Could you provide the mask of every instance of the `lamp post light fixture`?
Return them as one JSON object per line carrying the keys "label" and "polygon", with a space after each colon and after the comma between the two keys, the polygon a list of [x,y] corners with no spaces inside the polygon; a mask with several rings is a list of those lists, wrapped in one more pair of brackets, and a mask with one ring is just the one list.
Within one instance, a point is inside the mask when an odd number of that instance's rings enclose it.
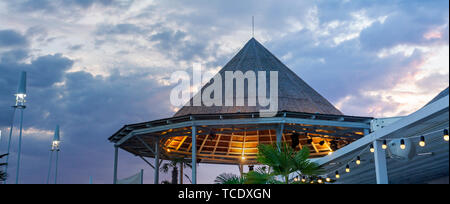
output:
{"label": "lamp post light fixture", "polygon": [[54,137],[53,137],[50,155],[49,167],[47,180],[47,184],[49,184],[50,177],[52,168],[52,162],[53,152],[57,151],[56,152],[56,156],[55,173],[55,178],[54,183],[57,184],[58,163],[58,159],[60,148],[60,142],[61,144],[60,135],[60,128],[58,124],[55,129]]}
{"label": "lamp post light fixture", "polygon": [[[18,153],[18,158],[16,172],[16,179],[15,183],[18,184],[19,180],[20,161],[21,153],[22,138],[23,116],[23,112],[26,107],[25,104],[26,100],[25,99],[27,95],[26,94],[26,88],[27,72],[23,71],[20,76],[18,87],[16,94],[15,93],[16,98],[16,102],[14,106],[12,106],[13,108],[13,114],[10,128],[10,132],[8,140],[7,152],[5,169],[5,173],[9,172],[8,171],[9,161],[10,150],[13,130],[14,122],[14,118],[16,110],[17,109],[21,110],[20,119],[19,145],[17,155]],[[4,183],[6,184],[6,180]]]}

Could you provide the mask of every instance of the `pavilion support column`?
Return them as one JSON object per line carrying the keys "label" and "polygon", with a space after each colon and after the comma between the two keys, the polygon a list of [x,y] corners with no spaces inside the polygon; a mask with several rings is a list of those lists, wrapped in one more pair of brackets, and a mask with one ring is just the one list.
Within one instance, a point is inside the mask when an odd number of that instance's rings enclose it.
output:
{"label": "pavilion support column", "polygon": [[277,127],[276,132],[276,143],[279,150],[281,147],[282,142],[282,138],[283,134],[282,136],[284,129],[284,124],[281,124]]}
{"label": "pavilion support column", "polygon": [[115,148],[114,164],[113,182],[113,184],[117,184],[117,175],[118,159],[118,151],[119,147],[118,146],[114,146]]}
{"label": "pavilion support column", "polygon": [[387,171],[386,154],[384,149],[382,149],[382,142],[377,140],[373,142],[373,145],[375,150],[374,155],[375,159],[374,160],[375,164],[376,178],[377,184],[388,184],[388,175]]}
{"label": "pavilion support column", "polygon": [[197,184],[197,134],[197,130],[196,126],[192,126],[192,184]]}
{"label": "pavilion support column", "polygon": [[159,184],[159,177],[160,161],[160,156],[159,152],[160,154],[159,142],[159,138],[155,138],[156,142],[155,143],[155,166],[154,164],[155,168],[154,183],[155,184]]}

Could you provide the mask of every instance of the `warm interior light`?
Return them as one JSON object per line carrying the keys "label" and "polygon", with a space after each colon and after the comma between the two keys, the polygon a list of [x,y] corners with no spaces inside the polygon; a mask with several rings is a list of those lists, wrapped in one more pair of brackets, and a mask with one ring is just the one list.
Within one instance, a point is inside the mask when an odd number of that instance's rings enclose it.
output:
{"label": "warm interior light", "polygon": [[350,172],[350,168],[349,165],[347,165],[345,170],[348,174]]}
{"label": "warm interior light", "polygon": [[424,136],[421,136],[419,144],[422,148],[423,147],[426,145],[425,138]]}
{"label": "warm interior light", "polygon": [[444,132],[444,137],[443,135],[444,140],[448,142],[449,140],[449,138],[448,129],[445,129]]}
{"label": "warm interior light", "polygon": [[330,156],[334,153],[331,151],[327,154]]}
{"label": "warm interior light", "polygon": [[356,162],[357,165],[360,165],[361,163],[360,156],[358,156]]}
{"label": "warm interior light", "polygon": [[382,149],[385,149],[383,150],[387,149],[387,142],[388,141],[384,140],[382,145]]}
{"label": "warm interior light", "polygon": [[169,149],[167,149],[167,152],[170,153],[172,151]]}
{"label": "warm interior light", "polygon": [[404,139],[401,139],[400,144],[401,142],[400,147],[402,150],[406,149],[406,147]]}
{"label": "warm interior light", "polygon": [[246,160],[246,158],[247,157],[243,156],[242,155],[241,160],[245,161],[243,160]]}

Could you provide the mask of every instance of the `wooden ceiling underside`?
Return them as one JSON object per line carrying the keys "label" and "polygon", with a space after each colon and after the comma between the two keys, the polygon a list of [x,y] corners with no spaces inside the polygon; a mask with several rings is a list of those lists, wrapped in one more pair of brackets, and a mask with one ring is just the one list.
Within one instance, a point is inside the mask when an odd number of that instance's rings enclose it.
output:
{"label": "wooden ceiling underside", "polygon": [[[199,162],[206,163],[229,164],[244,164],[246,165],[257,164],[256,158],[258,153],[257,145],[264,144],[276,144],[276,124],[271,125],[246,125],[224,126],[206,126],[198,127],[197,136],[197,157]],[[291,146],[292,142],[291,136],[295,131],[299,136],[299,145],[295,147],[298,150],[306,147],[310,148],[311,158],[320,157],[327,155],[334,150],[338,149],[362,137],[363,133],[362,129],[306,125],[294,124],[285,124],[281,140]],[[130,140],[123,144],[122,148],[136,155],[147,157],[154,157],[154,145],[156,142],[156,138],[160,138],[159,144],[162,159],[169,159],[179,157],[190,159],[192,152],[192,128],[181,128],[179,129],[171,129],[166,131],[144,135],[138,137]]]}

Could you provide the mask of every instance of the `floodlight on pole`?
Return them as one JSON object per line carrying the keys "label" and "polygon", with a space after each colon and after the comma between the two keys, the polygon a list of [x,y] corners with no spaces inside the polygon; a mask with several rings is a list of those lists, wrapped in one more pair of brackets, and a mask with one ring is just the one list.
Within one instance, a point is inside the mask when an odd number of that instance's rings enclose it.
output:
{"label": "floodlight on pole", "polygon": [[55,178],[54,182],[55,184],[57,183],[58,159],[60,148],[60,128],[58,124],[55,129],[54,135],[50,152],[49,168],[48,173],[47,180],[47,184],[49,184],[50,177],[52,168],[52,164],[53,152],[57,151],[56,152],[56,156],[55,173]]}
{"label": "floodlight on pole", "polygon": [[18,153],[17,151],[18,156],[16,172],[16,182],[14,183],[18,184],[19,182],[20,163],[21,155],[22,139],[23,119],[23,112],[26,107],[25,104],[26,100],[25,99],[27,95],[26,94],[26,80],[27,76],[26,72],[23,71],[20,76],[20,80],[17,93],[16,94],[16,105],[13,107],[21,110],[19,138],[19,142]]}

